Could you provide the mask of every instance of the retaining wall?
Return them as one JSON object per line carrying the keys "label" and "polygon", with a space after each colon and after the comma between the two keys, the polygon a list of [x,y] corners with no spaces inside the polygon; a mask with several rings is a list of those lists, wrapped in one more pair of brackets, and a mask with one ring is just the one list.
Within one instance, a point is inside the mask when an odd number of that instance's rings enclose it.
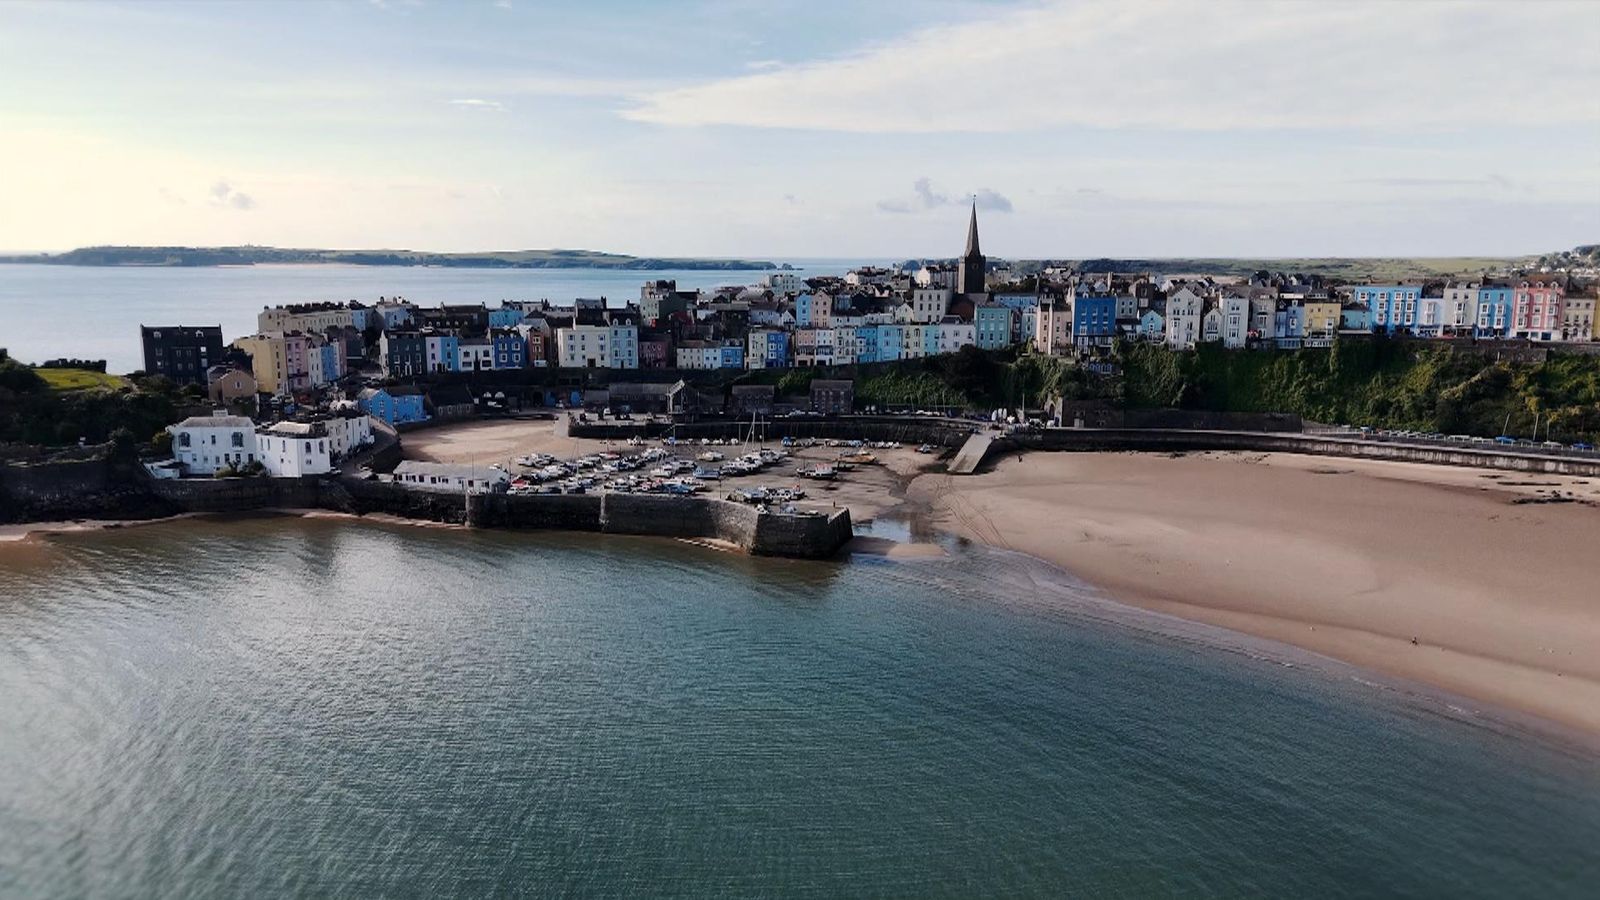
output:
{"label": "retaining wall", "polygon": [[[973,427],[983,424],[969,420],[873,416],[853,416],[841,418],[799,417],[768,420],[757,424],[756,433],[770,442],[786,437],[803,438],[881,441],[893,441],[913,445],[925,443],[951,447],[959,446]],[[657,422],[624,425],[619,423],[569,423],[565,432],[573,437],[620,440],[635,436],[653,440],[670,433],[681,439],[720,438],[746,438],[751,430],[750,421],[746,419],[703,421],[673,425]]]}

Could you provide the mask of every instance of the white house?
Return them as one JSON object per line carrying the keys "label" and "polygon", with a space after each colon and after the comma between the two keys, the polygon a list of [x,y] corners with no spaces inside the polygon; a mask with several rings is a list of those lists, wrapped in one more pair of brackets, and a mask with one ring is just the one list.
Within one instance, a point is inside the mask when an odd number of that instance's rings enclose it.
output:
{"label": "white house", "polygon": [[217,470],[227,467],[241,468],[257,460],[257,449],[253,421],[247,417],[218,414],[190,417],[166,430],[173,436],[172,449],[174,457],[189,475],[213,475]]}
{"label": "white house", "polygon": [[976,330],[973,322],[963,320],[955,316],[945,316],[938,325],[937,349],[939,353],[955,353],[962,347],[975,344],[976,338]]}
{"label": "white house", "polygon": [[764,274],[761,284],[775,293],[786,293],[800,291],[802,286],[798,273],[777,271]]}
{"label": "white house", "polygon": [[926,324],[938,323],[945,317],[954,293],[948,288],[925,287],[915,289],[912,294],[911,305],[912,318],[914,322]]}
{"label": "white house", "polygon": [[505,471],[488,467],[433,463],[407,460],[400,463],[393,472],[393,481],[409,488],[439,492],[466,494],[479,494],[503,491],[509,486],[510,477]]}
{"label": "white house", "polygon": [[495,366],[493,344],[487,339],[461,339],[458,346],[459,371],[468,372],[493,370]]}
{"label": "white house", "polygon": [[272,477],[296,477],[327,474],[333,470],[331,444],[325,422],[282,422],[256,428],[256,442],[261,462]]}
{"label": "white house", "polygon": [[1227,295],[1222,298],[1219,305],[1222,324],[1222,340],[1225,347],[1232,349],[1244,348],[1250,328],[1250,302],[1247,296]]}
{"label": "white house", "polygon": [[371,418],[352,406],[348,408],[338,409],[324,419],[322,423],[326,427],[331,455],[334,460],[343,459],[353,452],[370,444],[374,441]]}
{"label": "white house", "polygon": [[1188,286],[1184,286],[1168,296],[1166,304],[1166,343],[1173,349],[1183,350],[1192,349],[1200,337],[1203,300],[1201,295]]}

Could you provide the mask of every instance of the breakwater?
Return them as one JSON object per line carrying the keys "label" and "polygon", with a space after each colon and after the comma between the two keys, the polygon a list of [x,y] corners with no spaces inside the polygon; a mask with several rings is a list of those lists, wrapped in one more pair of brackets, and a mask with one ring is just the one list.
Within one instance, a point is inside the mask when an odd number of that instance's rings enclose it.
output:
{"label": "breakwater", "polygon": [[838,552],[851,538],[853,526],[847,509],[824,515],[792,515],[760,511],[752,506],[718,499],[635,494],[529,495],[488,494],[467,496],[414,490],[383,482],[346,482],[340,486],[349,501],[348,511],[385,514],[486,528],[541,529],[722,540],[753,554],[800,558],[827,558]]}

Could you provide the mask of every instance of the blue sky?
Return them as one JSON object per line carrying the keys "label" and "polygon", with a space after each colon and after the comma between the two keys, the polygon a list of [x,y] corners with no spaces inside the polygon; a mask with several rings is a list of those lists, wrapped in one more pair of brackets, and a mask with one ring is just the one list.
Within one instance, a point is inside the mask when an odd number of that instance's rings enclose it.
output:
{"label": "blue sky", "polygon": [[1600,4],[1546,3],[924,2],[436,2],[306,0],[272,4],[3,3],[0,19],[0,248],[49,250],[94,243],[258,244],[455,250],[569,246],[656,255],[911,257],[959,252],[968,197],[979,195],[986,251],[1011,256],[1522,254],[1600,240]]}

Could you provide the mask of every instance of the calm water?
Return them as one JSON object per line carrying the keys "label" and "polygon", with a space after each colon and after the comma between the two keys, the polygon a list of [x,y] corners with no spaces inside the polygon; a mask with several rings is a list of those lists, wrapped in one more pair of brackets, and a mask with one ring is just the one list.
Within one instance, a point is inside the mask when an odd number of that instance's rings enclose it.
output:
{"label": "calm water", "polygon": [[1590,896],[1600,874],[1600,764],[1590,757],[1443,715],[1434,707],[1352,681],[1160,633],[1147,618],[1113,623],[1009,557],[963,551],[943,562],[825,564],[754,560],[653,540],[440,531],[325,521],[181,522],[0,550],[0,897],[435,896],[496,893],[724,896]]}
{"label": "calm water", "polygon": [[[529,269],[521,270],[338,266],[272,266],[229,268],[130,268],[0,265],[0,342],[15,358],[32,362],[61,357],[108,359],[111,372],[129,372],[142,366],[138,327],[142,324],[221,325],[226,340],[255,332],[257,313],[265,306],[287,303],[359,300],[370,303],[382,296],[402,296],[421,304],[484,302],[492,306],[504,299],[568,302],[577,297],[606,297],[617,305],[637,298],[645,280],[675,279],[682,290],[757,283],[765,272],[752,270],[704,271],[615,271],[588,269]],[[840,274],[863,260],[790,260],[804,274]]]}

